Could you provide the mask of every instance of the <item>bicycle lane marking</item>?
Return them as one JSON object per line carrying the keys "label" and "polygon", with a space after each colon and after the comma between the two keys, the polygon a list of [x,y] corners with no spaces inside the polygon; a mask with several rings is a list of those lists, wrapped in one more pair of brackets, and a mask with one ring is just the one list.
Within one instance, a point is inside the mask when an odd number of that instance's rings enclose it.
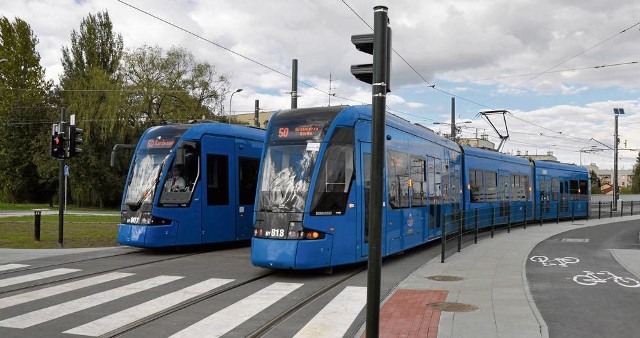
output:
{"label": "bicycle lane marking", "polygon": [[593,286],[599,283],[605,283],[609,280],[613,280],[617,284],[624,287],[632,287],[630,288],[640,287],[640,283],[639,281],[629,277],[618,276],[608,271],[604,271],[594,272],[585,270],[583,274],[576,275],[573,277],[573,281],[581,285],[588,286]]}

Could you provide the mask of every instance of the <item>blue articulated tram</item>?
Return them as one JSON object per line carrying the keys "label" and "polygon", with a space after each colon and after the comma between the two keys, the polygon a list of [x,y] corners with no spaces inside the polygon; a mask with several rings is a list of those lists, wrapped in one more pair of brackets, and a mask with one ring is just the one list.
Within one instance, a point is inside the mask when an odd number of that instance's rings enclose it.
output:
{"label": "blue articulated tram", "polygon": [[[257,191],[252,248],[252,263],[257,266],[279,269],[314,269],[366,261],[368,253],[368,219],[371,155],[371,106],[338,106],[280,111],[272,117],[267,132]],[[382,255],[387,256],[442,237],[442,224],[458,221],[463,213],[478,213],[479,227],[539,220],[587,216],[587,206],[590,192],[588,170],[574,165],[530,160],[493,151],[462,146],[441,137],[432,131],[387,113],[385,129],[385,173],[382,211]]]}
{"label": "blue articulated tram", "polygon": [[253,231],[252,222],[256,185],[265,132],[255,128],[211,122],[190,124],[176,124],[153,127],[143,133],[135,150],[124,190],[118,234],[118,242],[123,245],[153,248],[250,240]]}
{"label": "blue articulated tram", "polygon": [[[346,264],[368,260],[368,203],[370,186],[371,138],[371,108],[367,106],[338,106],[333,107],[298,109],[279,112],[271,118],[267,132],[256,201],[255,232],[252,241],[252,263],[258,266],[282,269],[312,269]],[[386,119],[386,181],[384,185],[385,202],[383,206],[383,255],[390,255],[440,237],[441,229],[437,220],[443,215],[449,215],[459,210],[462,204],[461,152],[458,145],[438,136],[429,129],[415,125],[389,114]]]}

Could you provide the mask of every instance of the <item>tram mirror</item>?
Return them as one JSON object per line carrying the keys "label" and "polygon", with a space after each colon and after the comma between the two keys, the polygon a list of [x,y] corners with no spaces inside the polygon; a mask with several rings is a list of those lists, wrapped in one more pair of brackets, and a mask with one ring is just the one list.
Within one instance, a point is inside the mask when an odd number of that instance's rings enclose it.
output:
{"label": "tram mirror", "polygon": [[174,165],[184,165],[184,159],[185,151],[183,147],[181,146],[176,149],[176,153],[174,161]]}

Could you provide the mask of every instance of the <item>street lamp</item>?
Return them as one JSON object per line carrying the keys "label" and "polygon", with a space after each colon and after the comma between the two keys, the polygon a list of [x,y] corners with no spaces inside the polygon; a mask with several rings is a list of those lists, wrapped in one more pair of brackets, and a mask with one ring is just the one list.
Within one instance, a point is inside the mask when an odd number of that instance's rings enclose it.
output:
{"label": "street lamp", "polygon": [[579,151],[580,153],[580,166],[582,166],[582,161],[581,156],[583,152],[585,153],[589,152],[593,152],[597,146],[593,145],[590,146],[581,148]]}
{"label": "street lamp", "polygon": [[231,94],[229,106],[228,120],[228,124],[230,124],[230,115],[232,111],[231,109],[232,99],[234,94],[240,92],[244,90],[242,88],[238,88],[240,89],[237,89]]}

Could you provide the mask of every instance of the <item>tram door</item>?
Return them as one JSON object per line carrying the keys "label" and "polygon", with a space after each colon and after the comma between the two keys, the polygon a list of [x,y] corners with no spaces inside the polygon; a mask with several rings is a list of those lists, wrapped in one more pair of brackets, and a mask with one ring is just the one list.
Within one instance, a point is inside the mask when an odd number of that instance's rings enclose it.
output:
{"label": "tram door", "polygon": [[371,147],[370,143],[359,142],[359,150],[357,176],[361,178],[361,182],[358,186],[357,196],[358,214],[356,237],[357,244],[360,248],[361,256],[365,258],[368,254],[369,232],[369,202],[371,183]]}
{"label": "tram door", "polygon": [[201,231],[203,241],[231,241],[236,239],[235,211],[235,181],[232,177],[236,171],[234,157],[234,141],[228,138],[207,135],[203,138],[202,145],[203,151],[201,180],[202,178],[202,198],[200,202],[202,210],[202,220]]}

